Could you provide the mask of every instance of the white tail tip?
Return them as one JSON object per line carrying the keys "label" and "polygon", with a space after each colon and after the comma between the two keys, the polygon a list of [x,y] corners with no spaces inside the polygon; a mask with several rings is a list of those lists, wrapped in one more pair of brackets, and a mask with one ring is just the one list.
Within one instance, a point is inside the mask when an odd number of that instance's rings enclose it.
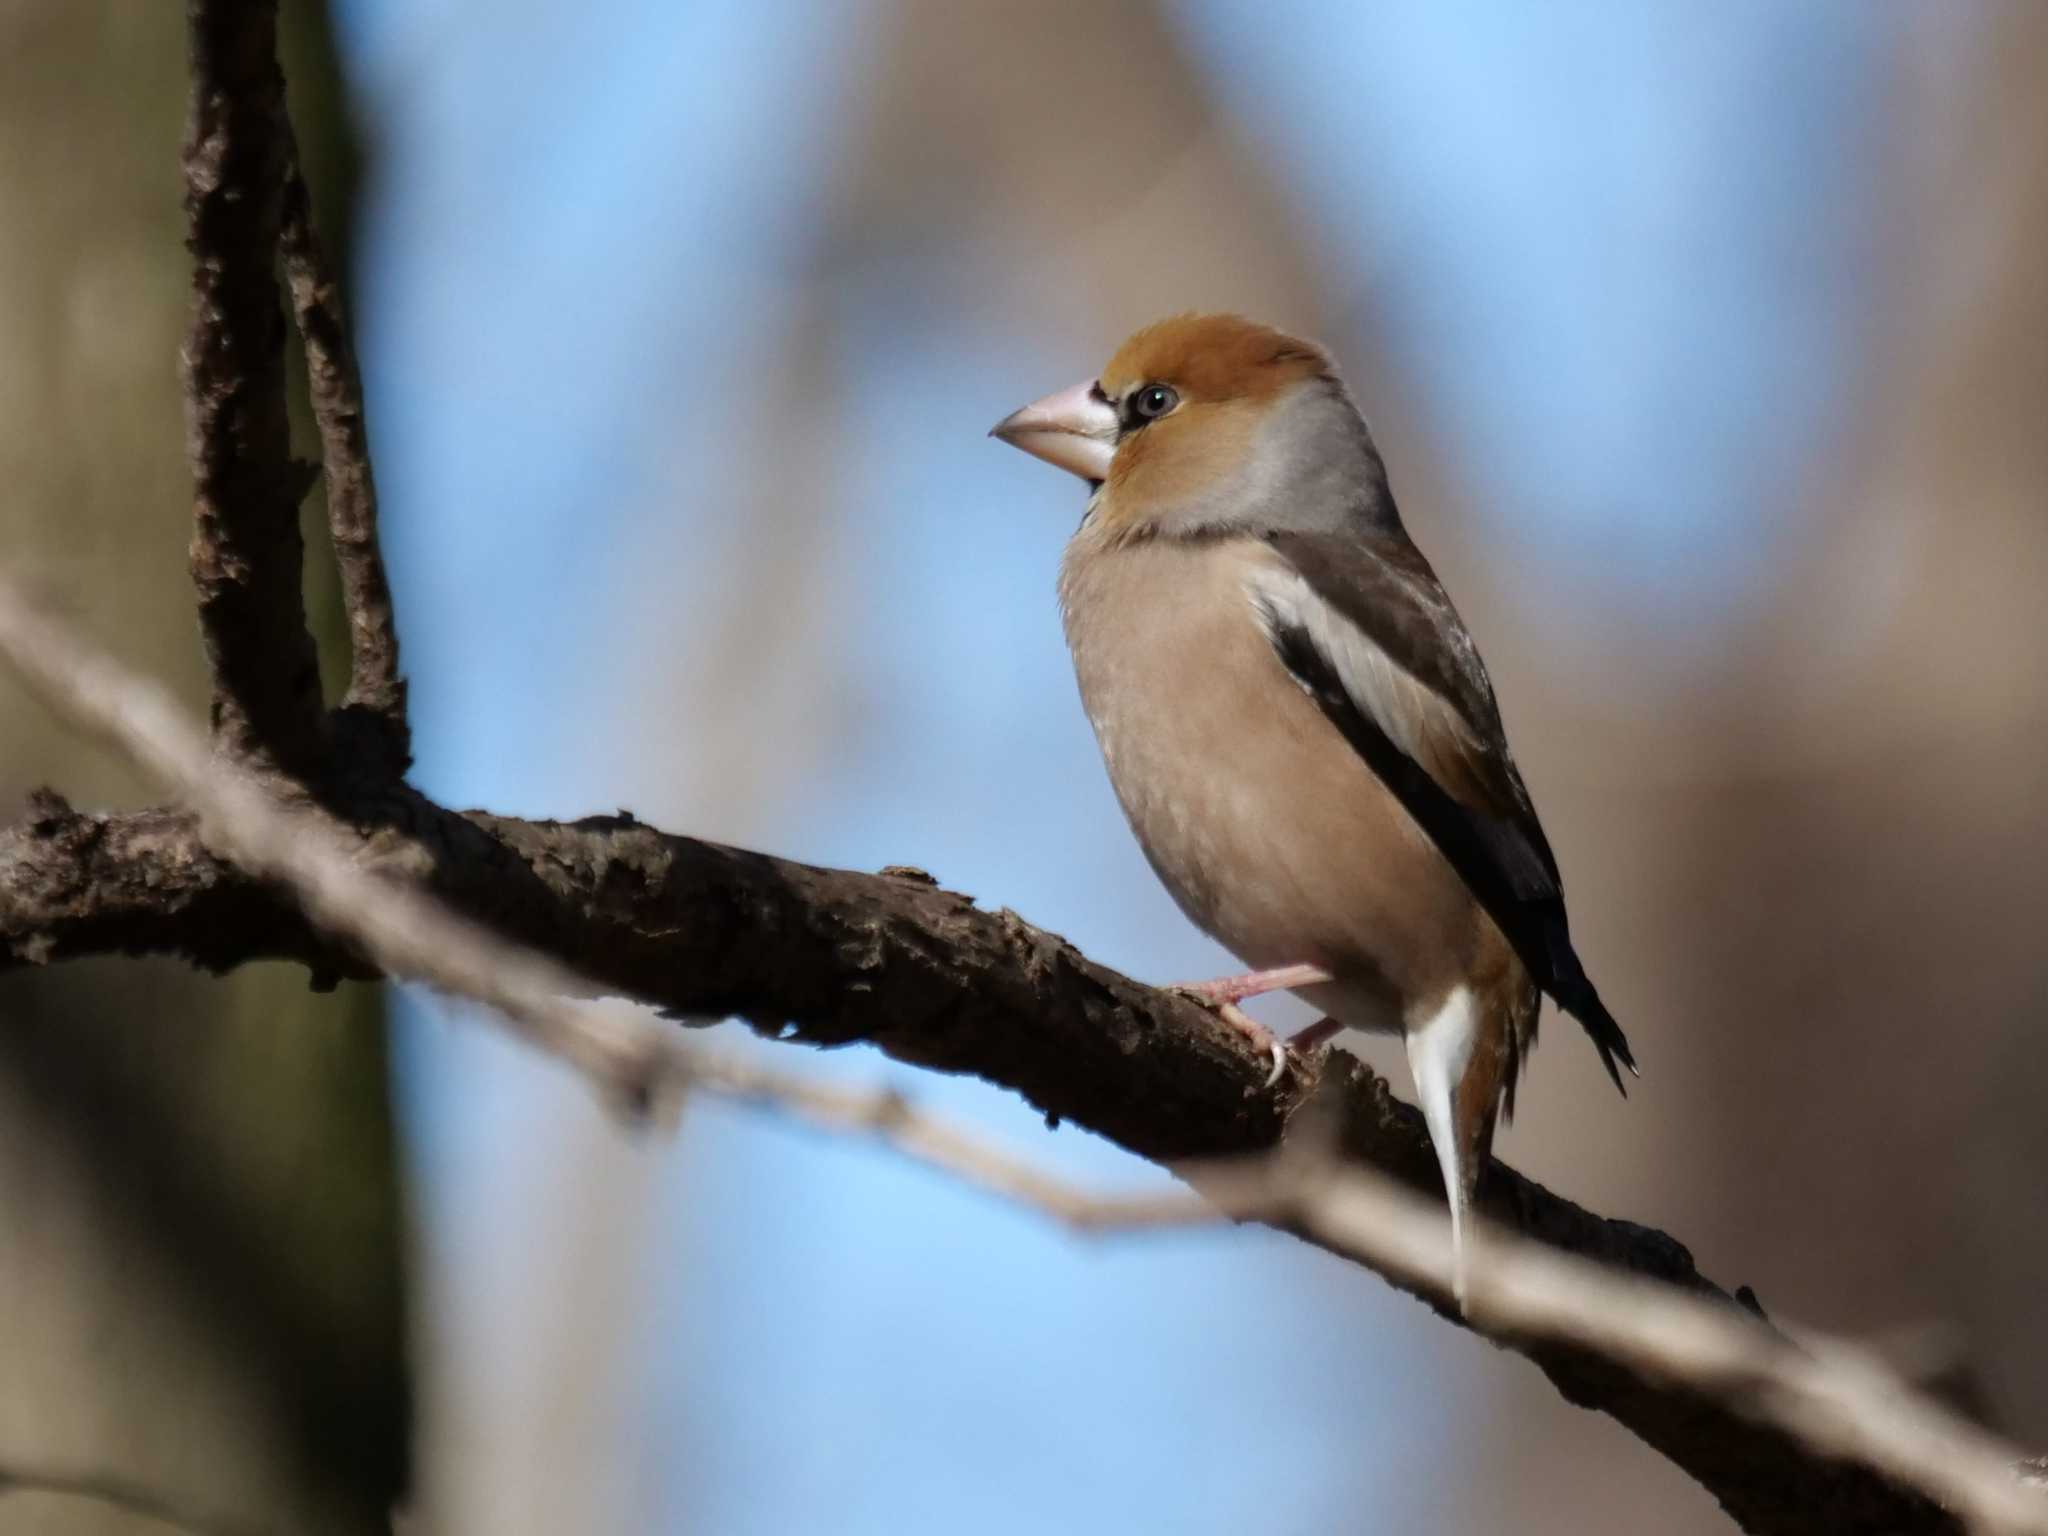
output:
{"label": "white tail tip", "polygon": [[1468,1063],[1479,1023],[1473,997],[1466,988],[1453,988],[1439,1009],[1420,1026],[1406,1032],[1405,1043],[1416,1093],[1440,1168],[1450,1214],[1453,1255],[1452,1290],[1461,1315],[1466,1309],[1468,1278],[1466,1183],[1455,1127],[1453,1096]]}

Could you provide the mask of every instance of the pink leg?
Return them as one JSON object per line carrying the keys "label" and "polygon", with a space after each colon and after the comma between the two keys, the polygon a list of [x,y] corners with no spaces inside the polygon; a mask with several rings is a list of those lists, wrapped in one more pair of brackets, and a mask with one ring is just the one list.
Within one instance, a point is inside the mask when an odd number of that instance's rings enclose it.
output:
{"label": "pink leg", "polygon": [[1304,1052],[1317,1048],[1341,1032],[1346,1026],[1336,1019],[1326,1017],[1306,1027],[1289,1037],[1288,1044],[1291,1049]]}
{"label": "pink leg", "polygon": [[1212,1009],[1222,1020],[1245,1035],[1255,1047],[1270,1054],[1273,1063],[1265,1086],[1274,1086],[1286,1070],[1287,1050],[1272,1032],[1244,1013],[1237,1005],[1241,1000],[1274,991],[1318,984],[1332,979],[1328,972],[1312,965],[1300,964],[1204,981],[1175,985],[1168,988]]}
{"label": "pink leg", "polygon": [[1233,1004],[1271,992],[1331,982],[1331,975],[1319,967],[1303,963],[1265,970],[1249,972],[1205,981],[1181,984],[1174,989],[1195,998],[1217,1004]]}

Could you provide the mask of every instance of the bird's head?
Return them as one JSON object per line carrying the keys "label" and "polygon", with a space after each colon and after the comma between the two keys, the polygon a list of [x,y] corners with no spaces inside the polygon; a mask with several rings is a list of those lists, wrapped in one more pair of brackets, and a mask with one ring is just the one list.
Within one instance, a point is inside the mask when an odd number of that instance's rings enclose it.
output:
{"label": "bird's head", "polygon": [[1231,314],[1188,314],[1165,319],[1134,333],[1118,349],[1099,375],[1027,406],[999,422],[992,435],[1087,480],[1096,488],[1089,521],[1107,533],[1190,535],[1225,530],[1325,527],[1357,509],[1363,496],[1384,500],[1384,475],[1363,422],[1345,392],[1327,353],[1314,344]]}

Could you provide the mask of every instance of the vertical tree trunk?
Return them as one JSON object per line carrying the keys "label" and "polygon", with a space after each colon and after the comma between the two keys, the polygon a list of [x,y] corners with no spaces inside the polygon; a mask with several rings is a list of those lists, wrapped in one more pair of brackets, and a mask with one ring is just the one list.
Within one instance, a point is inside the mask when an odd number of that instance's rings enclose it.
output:
{"label": "vertical tree trunk", "polygon": [[[139,1511],[197,1530],[381,1531],[405,1481],[409,1441],[399,1197],[379,993],[365,986],[312,996],[297,969],[262,967],[221,981],[153,960],[17,973],[0,982],[0,1480],[0,1531],[140,1531]],[[7,547],[53,552],[31,574],[161,673],[168,666],[196,708],[205,698],[182,563],[189,526],[176,362],[186,294],[176,153],[185,89],[182,6],[82,0],[21,9],[0,20],[0,141],[41,151],[1,157],[0,332],[8,358],[0,441],[13,492],[0,512]],[[345,253],[350,150],[326,17],[314,0],[287,0],[282,39],[294,113],[331,249]],[[0,803],[12,817],[36,783],[60,781],[84,803],[132,801],[139,788],[12,689],[0,693]],[[347,658],[327,556],[316,554],[307,598],[327,657]]]}

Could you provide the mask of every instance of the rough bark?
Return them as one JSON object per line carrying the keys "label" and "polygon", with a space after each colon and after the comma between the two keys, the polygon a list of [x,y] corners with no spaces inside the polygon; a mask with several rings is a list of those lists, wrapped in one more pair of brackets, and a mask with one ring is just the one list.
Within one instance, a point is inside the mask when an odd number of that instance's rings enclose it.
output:
{"label": "rough bark", "polygon": [[297,513],[313,472],[290,454],[284,371],[285,322],[275,270],[287,163],[283,121],[283,76],[276,60],[276,0],[221,6],[194,0],[188,11],[192,89],[184,157],[188,243],[193,265],[191,326],[182,359],[187,401],[187,454],[194,477],[194,527],[190,558],[203,640],[215,680],[212,717],[225,745],[242,755],[269,755],[288,770],[305,771],[319,756],[324,720],[314,643],[307,627],[301,581],[304,549]]}

